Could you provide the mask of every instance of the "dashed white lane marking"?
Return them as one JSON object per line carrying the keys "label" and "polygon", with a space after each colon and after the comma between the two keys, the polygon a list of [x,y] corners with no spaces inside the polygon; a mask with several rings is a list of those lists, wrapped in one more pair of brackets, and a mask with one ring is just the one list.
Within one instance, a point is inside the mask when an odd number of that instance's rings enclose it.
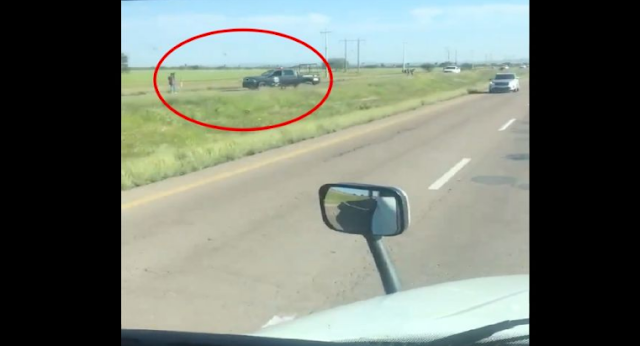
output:
{"label": "dashed white lane marking", "polygon": [[512,119],[511,119],[501,127],[498,131],[503,131],[507,129],[513,122],[515,122],[516,119],[514,118]]}
{"label": "dashed white lane marking", "polygon": [[429,185],[429,190],[438,190],[444,185],[459,171],[467,164],[472,160],[469,158],[464,158],[454,166],[430,186]]}

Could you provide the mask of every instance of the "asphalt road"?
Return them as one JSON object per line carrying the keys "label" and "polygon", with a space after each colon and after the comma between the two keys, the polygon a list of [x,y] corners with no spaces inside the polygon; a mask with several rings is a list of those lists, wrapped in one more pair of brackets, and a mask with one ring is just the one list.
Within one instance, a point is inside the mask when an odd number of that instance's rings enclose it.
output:
{"label": "asphalt road", "polygon": [[482,94],[456,99],[202,171],[122,193],[121,262],[121,323],[123,328],[142,328],[231,333],[247,333],[256,330],[276,316],[297,316],[384,294],[366,245],[360,237],[331,231],[325,227],[320,216],[317,190],[321,184],[331,182],[358,182],[398,186],[407,192],[411,205],[411,228],[401,236],[386,239],[404,289],[465,278],[529,273],[529,82],[523,81],[520,93],[494,95]]}

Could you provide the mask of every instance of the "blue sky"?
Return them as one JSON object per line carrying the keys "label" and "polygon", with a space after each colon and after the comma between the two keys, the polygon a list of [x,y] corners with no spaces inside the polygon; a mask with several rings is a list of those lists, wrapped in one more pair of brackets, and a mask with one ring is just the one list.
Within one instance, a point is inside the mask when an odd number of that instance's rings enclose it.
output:
{"label": "blue sky", "polygon": [[[448,46],[452,60],[457,49],[458,61],[484,61],[489,54],[494,60],[529,58],[529,1],[485,1],[345,0],[304,1],[300,0],[159,0],[146,1],[121,2],[121,50],[129,55],[131,66],[154,66],[166,51],[187,38],[209,31],[238,27],[251,27],[277,31],[299,38],[324,53],[324,37],[319,33],[326,28],[332,32],[329,37],[329,57],[344,57],[344,44],[340,40],[361,38],[361,63],[402,62],[402,41],[406,42],[407,62],[440,62],[446,59]],[[280,64],[318,62],[318,58],[310,51],[297,43],[270,35],[249,33],[234,33],[211,36],[194,41],[180,48],[165,61],[166,65],[196,64],[209,65],[226,65],[259,63]],[[347,50],[349,62],[355,63],[356,44],[350,42]]]}

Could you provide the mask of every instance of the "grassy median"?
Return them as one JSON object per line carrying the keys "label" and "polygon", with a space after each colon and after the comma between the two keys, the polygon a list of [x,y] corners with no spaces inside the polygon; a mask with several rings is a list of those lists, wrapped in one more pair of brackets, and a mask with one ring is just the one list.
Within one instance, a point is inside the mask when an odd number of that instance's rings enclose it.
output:
{"label": "grassy median", "polygon": [[[166,109],[154,94],[149,83],[152,73],[148,71],[136,71],[122,77],[122,92],[137,90],[139,96],[122,96],[121,113],[121,189],[127,189],[198,170],[228,161],[381,118],[424,105],[466,94],[468,89],[484,85],[496,70],[465,71],[456,75],[437,72],[422,72],[409,79],[398,72],[396,77],[383,70],[377,73],[368,71],[359,76],[335,74],[336,82],[330,97],[319,110],[303,120],[288,126],[272,130],[246,133],[228,132],[204,128],[186,121]],[[258,74],[263,71],[227,71],[217,75],[208,71],[188,71],[183,77],[188,87],[176,95],[163,95],[172,106],[188,116],[212,124],[234,127],[253,127],[279,123],[300,115],[316,105],[326,91],[326,84],[283,90],[270,88],[257,91],[219,91],[217,87],[230,82],[238,84],[237,76]],[[162,75],[159,79],[161,90],[166,87]]]}

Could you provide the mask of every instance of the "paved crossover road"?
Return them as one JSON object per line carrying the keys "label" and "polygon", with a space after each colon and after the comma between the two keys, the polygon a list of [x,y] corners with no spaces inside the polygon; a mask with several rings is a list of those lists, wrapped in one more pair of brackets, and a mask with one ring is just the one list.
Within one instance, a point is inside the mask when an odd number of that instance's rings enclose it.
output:
{"label": "paved crossover road", "polygon": [[473,95],[424,108],[199,172],[123,193],[122,198],[121,258],[121,327],[233,333],[246,333],[257,329],[276,316],[300,316],[339,305],[380,295],[383,291],[366,245],[359,237],[329,231],[319,216],[318,187],[327,182],[359,182],[398,186],[408,193],[411,205],[411,228],[401,236],[387,240],[404,289],[464,278],[529,272],[529,106],[528,83],[523,81],[520,93],[493,95]]}

